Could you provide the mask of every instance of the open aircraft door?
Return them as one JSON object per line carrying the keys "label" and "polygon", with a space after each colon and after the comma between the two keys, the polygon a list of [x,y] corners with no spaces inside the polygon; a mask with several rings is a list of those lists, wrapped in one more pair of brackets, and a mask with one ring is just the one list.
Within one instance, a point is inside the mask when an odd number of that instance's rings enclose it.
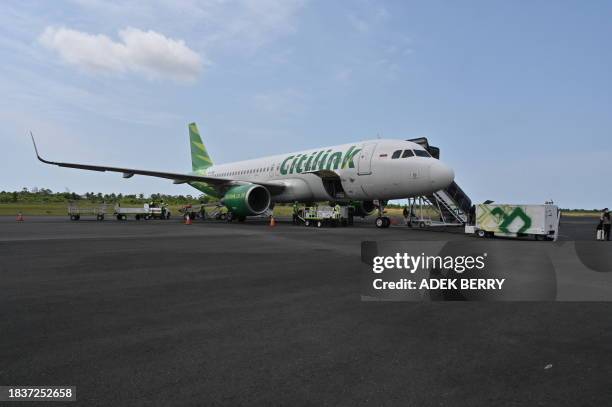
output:
{"label": "open aircraft door", "polygon": [[360,154],[359,152],[358,169],[358,175],[367,175],[371,174],[371,163],[374,151],[377,143],[368,143],[363,145]]}

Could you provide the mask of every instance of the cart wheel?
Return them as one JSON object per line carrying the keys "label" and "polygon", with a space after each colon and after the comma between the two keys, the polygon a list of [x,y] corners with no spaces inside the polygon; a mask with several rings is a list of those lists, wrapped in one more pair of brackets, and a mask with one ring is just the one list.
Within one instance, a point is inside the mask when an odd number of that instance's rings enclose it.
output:
{"label": "cart wheel", "polygon": [[375,226],[378,228],[384,228],[385,222],[383,217],[377,217],[375,221]]}
{"label": "cart wheel", "polygon": [[317,227],[318,228],[322,227],[322,221],[318,220],[320,221],[317,221],[316,225]]}
{"label": "cart wheel", "polygon": [[76,219],[74,215],[70,215],[70,219],[71,221],[75,221]]}
{"label": "cart wheel", "polygon": [[485,238],[487,235],[486,231],[482,230],[477,230],[476,235],[481,238]]}

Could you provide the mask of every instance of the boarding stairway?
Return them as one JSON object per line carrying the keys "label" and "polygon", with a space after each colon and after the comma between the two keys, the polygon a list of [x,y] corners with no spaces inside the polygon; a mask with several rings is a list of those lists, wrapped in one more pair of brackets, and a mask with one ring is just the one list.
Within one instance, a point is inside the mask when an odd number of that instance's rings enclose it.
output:
{"label": "boarding stairway", "polygon": [[[434,208],[437,208],[441,216],[441,220],[445,223],[462,224],[466,224],[468,221],[470,209],[472,205],[472,201],[454,180],[446,189],[440,190],[424,197]],[[411,139],[407,140],[418,144],[425,148],[435,159],[439,159],[440,155],[440,148],[429,145],[427,138],[423,137],[421,138]]]}

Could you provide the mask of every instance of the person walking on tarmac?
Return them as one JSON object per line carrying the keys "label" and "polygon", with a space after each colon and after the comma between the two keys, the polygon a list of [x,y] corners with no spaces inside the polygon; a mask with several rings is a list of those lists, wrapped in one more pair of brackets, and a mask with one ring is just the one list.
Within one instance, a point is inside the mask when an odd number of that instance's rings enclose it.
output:
{"label": "person walking on tarmac", "polygon": [[298,224],[299,216],[299,211],[298,202],[296,201],[294,201],[293,206],[293,216],[292,221],[294,225],[297,224]]}
{"label": "person walking on tarmac", "polygon": [[341,207],[337,202],[336,205],[334,207],[334,216],[336,220],[336,221],[340,221],[341,217]]}
{"label": "person walking on tarmac", "polygon": [[602,225],[604,233],[604,236],[605,240],[610,241],[611,221],[610,213],[608,209],[609,208],[604,208],[603,212],[600,218]]}
{"label": "person walking on tarmac", "polygon": [[410,213],[408,209],[407,205],[404,205],[403,211],[403,215],[405,222],[405,223],[408,227],[409,223],[409,219]]}

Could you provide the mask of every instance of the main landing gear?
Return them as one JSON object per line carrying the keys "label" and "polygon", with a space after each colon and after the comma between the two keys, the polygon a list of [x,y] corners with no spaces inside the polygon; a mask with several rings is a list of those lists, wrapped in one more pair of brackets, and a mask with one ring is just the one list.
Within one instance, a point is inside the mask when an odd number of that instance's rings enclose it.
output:
{"label": "main landing gear", "polygon": [[383,216],[384,212],[384,207],[386,203],[385,201],[380,201],[379,199],[378,203],[374,202],[377,208],[378,216],[375,220],[375,224],[377,228],[387,228],[390,226],[391,222],[389,218],[385,216]]}

